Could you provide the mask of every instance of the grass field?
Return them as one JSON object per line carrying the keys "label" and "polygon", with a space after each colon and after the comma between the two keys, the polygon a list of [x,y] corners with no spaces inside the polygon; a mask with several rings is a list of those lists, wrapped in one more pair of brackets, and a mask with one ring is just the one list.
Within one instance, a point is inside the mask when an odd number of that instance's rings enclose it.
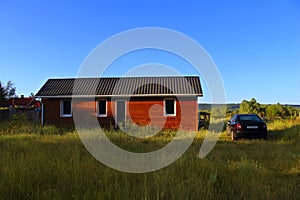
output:
{"label": "grass field", "polygon": [[[0,199],[300,199],[300,122],[295,120],[280,120],[268,123],[269,129],[269,140],[240,140],[232,142],[226,134],[222,133],[217,144],[204,160],[197,157],[206,131],[199,132],[192,145],[182,157],[169,166],[158,171],[142,174],[133,174],[116,171],[100,163],[87,152],[76,133],[72,132],[61,131],[51,126],[42,127],[26,123],[20,123],[0,124],[0,154],[1,158],[0,167]],[[148,139],[135,139],[124,136],[120,137],[118,132],[109,131],[108,134],[113,142],[125,148],[133,151],[150,150],[156,149],[168,143],[173,138],[173,133],[165,132],[154,138]]]}

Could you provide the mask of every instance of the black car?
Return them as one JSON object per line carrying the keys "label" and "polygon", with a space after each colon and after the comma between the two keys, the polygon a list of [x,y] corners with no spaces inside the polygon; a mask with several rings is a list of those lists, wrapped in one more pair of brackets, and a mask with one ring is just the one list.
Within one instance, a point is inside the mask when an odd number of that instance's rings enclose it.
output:
{"label": "black car", "polygon": [[235,140],[242,137],[253,138],[262,138],[267,139],[267,126],[266,124],[258,115],[254,114],[236,114],[228,121],[226,131],[228,135],[230,135],[232,140]]}

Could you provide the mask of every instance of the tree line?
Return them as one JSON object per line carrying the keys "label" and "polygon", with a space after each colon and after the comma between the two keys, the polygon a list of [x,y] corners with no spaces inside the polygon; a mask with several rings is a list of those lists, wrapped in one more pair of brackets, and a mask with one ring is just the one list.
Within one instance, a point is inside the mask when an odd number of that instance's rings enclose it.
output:
{"label": "tree line", "polygon": [[261,105],[261,104],[257,102],[255,98],[252,98],[250,101],[244,100],[241,102],[240,107],[238,111],[238,113],[244,114],[248,113],[252,113],[257,114],[263,117],[276,118],[276,117],[281,118],[295,118],[299,116],[299,110],[291,106],[281,105],[280,103],[268,105]]}
{"label": "tree line", "polygon": [[16,97],[16,87],[14,87],[14,83],[11,82],[13,81],[8,81],[6,85],[4,85],[0,80],[0,105],[6,100],[12,98],[12,97]]}
{"label": "tree line", "polygon": [[225,117],[225,112],[227,117],[231,117],[234,114],[251,114],[249,113],[261,115],[259,116],[263,117],[270,118],[295,118],[299,116],[299,110],[291,106],[281,105],[280,103],[267,105],[263,104],[261,104],[254,98],[250,99],[252,100],[243,100],[240,104],[238,108],[228,108],[227,105],[222,105],[216,106],[209,111],[212,115],[212,116],[217,118],[221,118]]}

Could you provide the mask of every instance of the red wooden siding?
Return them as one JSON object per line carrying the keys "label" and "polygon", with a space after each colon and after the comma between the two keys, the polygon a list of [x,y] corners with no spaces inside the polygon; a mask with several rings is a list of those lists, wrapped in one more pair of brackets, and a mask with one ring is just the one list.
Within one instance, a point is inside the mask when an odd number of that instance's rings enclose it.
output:
{"label": "red wooden siding", "polygon": [[61,100],[59,99],[47,99],[43,98],[42,101],[43,101],[44,113],[44,123],[47,124],[54,124],[60,126],[71,126],[75,123],[73,123],[73,119],[70,117],[61,117],[60,114],[60,104]]}
{"label": "red wooden siding", "polygon": [[[181,128],[187,130],[197,130],[197,102],[195,98],[193,99],[189,98],[182,100],[176,102],[176,116],[164,116],[164,99],[163,98],[159,99],[149,99],[145,100],[137,99],[131,99],[128,105],[128,110],[130,114],[131,118],[133,122],[139,125],[149,125],[156,126],[160,127],[160,122],[165,122],[163,128],[166,129],[178,129],[181,123]],[[152,124],[151,122],[150,113],[152,117]],[[159,105],[152,108],[151,107],[155,105]],[[183,113],[181,109],[185,109]]]}
{"label": "red wooden siding", "polygon": [[[141,126],[148,125],[160,127],[162,126],[165,129],[178,129],[181,123],[181,128],[187,130],[197,130],[197,102],[196,98],[186,98],[180,102],[176,101],[176,116],[164,116],[164,98],[134,98],[126,102],[126,115],[127,121],[130,121],[130,116],[132,121],[133,122]],[[47,99],[43,98],[44,110],[44,124],[55,124],[59,126],[74,126],[73,117],[60,117],[60,103],[61,99]],[[97,114],[96,101],[89,101],[83,100],[80,102],[73,102],[73,106],[79,111],[86,116],[85,118],[87,125],[91,117],[92,118],[95,118]],[[109,98],[107,101],[107,117],[97,117],[98,121],[101,126],[107,128],[115,125],[114,117],[115,113],[115,102],[111,102]],[[183,113],[181,109],[185,109]]]}

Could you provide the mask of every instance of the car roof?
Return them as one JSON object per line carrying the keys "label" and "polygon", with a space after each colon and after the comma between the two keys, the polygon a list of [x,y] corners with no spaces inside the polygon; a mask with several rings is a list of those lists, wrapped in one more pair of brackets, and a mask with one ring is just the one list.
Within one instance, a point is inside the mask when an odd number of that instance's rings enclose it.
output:
{"label": "car roof", "polygon": [[252,115],[259,116],[256,114],[234,114],[237,116],[254,116]]}

